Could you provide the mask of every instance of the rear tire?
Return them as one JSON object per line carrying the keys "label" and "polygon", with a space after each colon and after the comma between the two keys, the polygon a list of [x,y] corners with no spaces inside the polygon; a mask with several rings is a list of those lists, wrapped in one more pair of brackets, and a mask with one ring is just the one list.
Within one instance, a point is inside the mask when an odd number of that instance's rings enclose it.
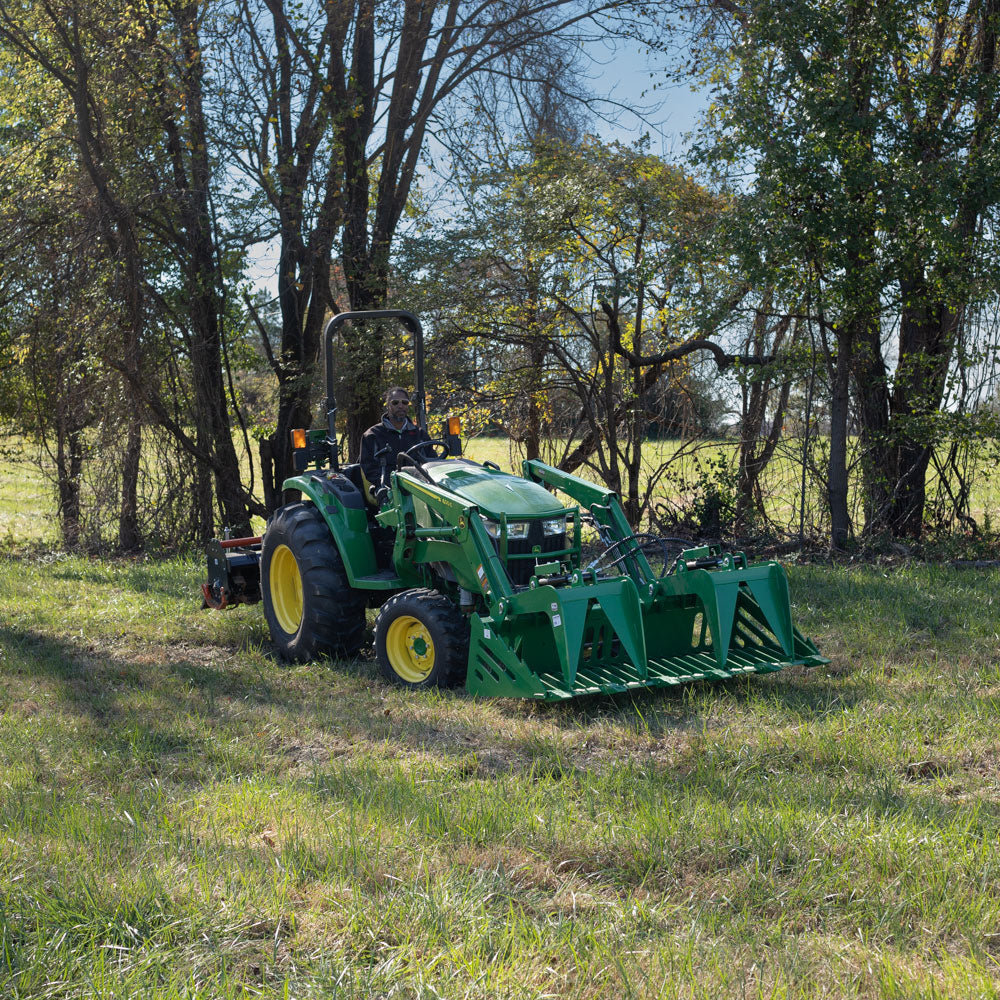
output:
{"label": "rear tire", "polygon": [[303,662],[323,655],[352,656],[363,646],[365,635],[365,594],[351,588],[341,555],[322,516],[313,504],[298,502],[277,509],[269,522],[263,539],[261,565],[261,588],[265,616],[276,651],[285,660]]}
{"label": "rear tire", "polygon": [[375,624],[375,648],[382,674],[389,680],[406,687],[423,688],[432,686],[449,687],[464,683],[467,672],[469,645],[469,623],[449,599],[435,590],[413,589],[394,595],[380,608]]}

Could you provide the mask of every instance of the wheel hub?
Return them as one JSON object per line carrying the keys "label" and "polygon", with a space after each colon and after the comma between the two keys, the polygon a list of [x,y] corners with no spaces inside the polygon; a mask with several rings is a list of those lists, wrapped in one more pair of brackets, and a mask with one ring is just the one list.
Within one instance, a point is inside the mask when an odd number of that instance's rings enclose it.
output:
{"label": "wheel hub", "polygon": [[287,635],[295,635],[298,631],[303,617],[303,592],[301,575],[294,554],[287,545],[282,544],[275,549],[271,559],[269,573],[269,584],[272,604],[279,626]]}
{"label": "wheel hub", "polygon": [[426,626],[415,617],[403,615],[391,623],[386,635],[386,650],[390,664],[397,675],[409,683],[420,683],[428,677],[434,666],[435,658],[433,641]]}

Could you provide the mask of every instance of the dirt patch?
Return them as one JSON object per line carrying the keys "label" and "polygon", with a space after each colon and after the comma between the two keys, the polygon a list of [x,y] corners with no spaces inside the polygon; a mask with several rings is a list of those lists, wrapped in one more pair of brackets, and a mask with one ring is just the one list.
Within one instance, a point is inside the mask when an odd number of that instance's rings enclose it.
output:
{"label": "dirt patch", "polygon": [[40,705],[32,699],[14,702],[6,710],[6,714],[29,718],[37,714],[41,709]]}
{"label": "dirt patch", "polygon": [[946,764],[940,761],[932,759],[909,762],[905,765],[904,772],[907,779],[912,781],[933,780],[941,777],[948,773],[948,768]]}

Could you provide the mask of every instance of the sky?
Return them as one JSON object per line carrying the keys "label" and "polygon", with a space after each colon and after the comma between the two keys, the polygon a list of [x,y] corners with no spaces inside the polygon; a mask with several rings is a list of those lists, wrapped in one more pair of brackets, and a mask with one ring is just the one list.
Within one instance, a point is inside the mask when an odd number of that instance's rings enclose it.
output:
{"label": "sky", "polygon": [[689,85],[673,82],[662,70],[663,56],[651,58],[644,49],[635,43],[619,41],[615,50],[602,57],[597,55],[589,77],[593,91],[598,94],[607,93],[618,103],[639,112],[622,111],[617,122],[601,124],[596,130],[603,138],[616,138],[623,142],[633,142],[646,132],[651,135],[653,151],[666,158],[680,157],[687,146],[684,136],[694,130],[699,116],[708,105],[705,91],[693,91]]}

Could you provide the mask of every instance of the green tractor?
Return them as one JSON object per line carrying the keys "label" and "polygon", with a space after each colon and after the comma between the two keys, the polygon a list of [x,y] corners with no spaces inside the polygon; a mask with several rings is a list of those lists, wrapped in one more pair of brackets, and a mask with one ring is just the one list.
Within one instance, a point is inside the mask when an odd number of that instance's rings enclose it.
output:
{"label": "green tractor", "polygon": [[474,695],[556,700],[775,671],[788,664],[815,665],[828,662],[792,624],[787,577],[778,562],[750,565],[744,554],[711,546],[680,548],[676,541],[633,532],[615,493],[535,460],[524,461],[520,478],[461,456],[455,426],[446,441],[433,441],[393,457],[391,485],[381,489],[374,504],[359,465],[340,465],[336,437],[331,350],[335,333],[347,321],[396,318],[415,339],[417,419],[426,428],[422,329],[416,316],[399,310],[341,313],[330,321],[325,332],[327,429],[293,432],[296,474],[283,484],[303,497],[274,511],[261,538],[215,540],[208,552],[209,579],[202,589],[208,607],[261,600],[276,652],[288,661],[355,654],[367,642],[365,607],[378,607],[373,640],[381,669],[389,680],[412,687],[464,685]]}

